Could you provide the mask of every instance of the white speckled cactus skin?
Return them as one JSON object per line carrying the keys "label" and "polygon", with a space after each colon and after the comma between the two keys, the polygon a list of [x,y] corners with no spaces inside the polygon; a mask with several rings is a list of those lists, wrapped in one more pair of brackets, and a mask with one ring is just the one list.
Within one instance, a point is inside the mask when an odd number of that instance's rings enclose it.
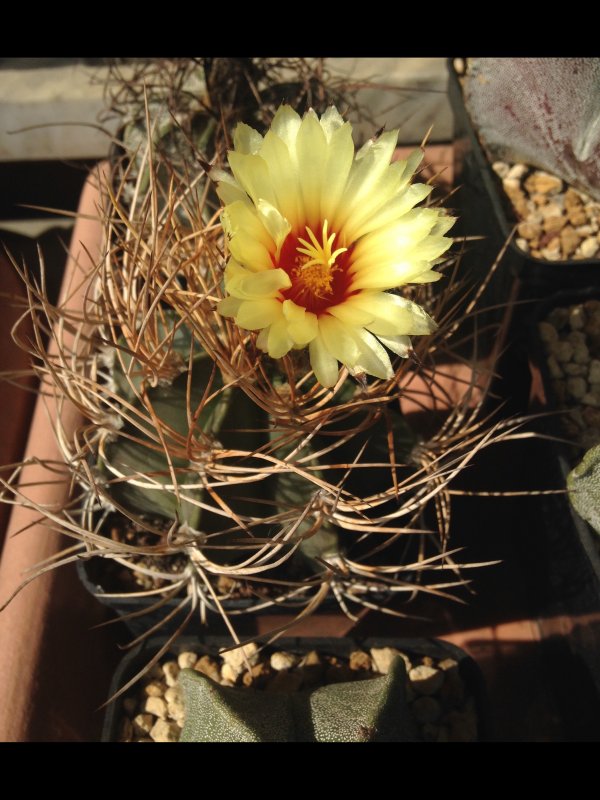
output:
{"label": "white speckled cactus skin", "polygon": [[467,108],[483,140],[496,157],[528,163],[557,175],[600,200],[600,58],[480,58],[469,60],[469,72],[465,80],[464,91]]}
{"label": "white speckled cactus skin", "polygon": [[188,668],[179,673],[185,696],[186,718],[180,742],[267,742],[300,741],[323,742],[405,742],[418,740],[415,724],[410,714],[406,696],[406,669],[402,658],[396,657],[387,675],[372,679],[327,685],[309,692],[275,693],[221,686],[200,673]]}

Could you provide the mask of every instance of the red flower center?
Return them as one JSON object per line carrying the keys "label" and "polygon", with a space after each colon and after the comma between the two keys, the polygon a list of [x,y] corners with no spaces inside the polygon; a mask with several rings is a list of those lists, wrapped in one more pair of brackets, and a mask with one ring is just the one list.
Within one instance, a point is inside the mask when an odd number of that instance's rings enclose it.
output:
{"label": "red flower center", "polygon": [[334,306],[344,301],[350,293],[351,280],[349,270],[353,245],[347,248],[341,247],[334,249],[335,233],[328,234],[328,224],[325,220],[318,236],[306,226],[306,237],[290,232],[282,245],[279,262],[273,265],[286,271],[292,282],[292,287],[280,291],[283,298],[291,300],[308,311],[319,315],[325,313],[329,307]]}

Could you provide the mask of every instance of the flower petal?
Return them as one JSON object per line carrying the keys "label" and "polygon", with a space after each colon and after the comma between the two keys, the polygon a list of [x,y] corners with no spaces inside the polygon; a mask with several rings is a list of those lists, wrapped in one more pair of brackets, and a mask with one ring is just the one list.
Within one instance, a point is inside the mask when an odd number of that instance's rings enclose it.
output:
{"label": "flower petal", "polygon": [[282,105],[277,111],[271,124],[271,131],[279,137],[287,146],[291,154],[295,152],[295,146],[297,134],[301,124],[301,117],[288,105]]}
{"label": "flower petal", "polygon": [[289,288],[291,284],[290,278],[283,269],[273,269],[260,272],[251,272],[243,268],[232,259],[228,264],[225,274],[225,289],[235,297],[245,300],[257,300],[269,297],[276,297],[280,289]]}
{"label": "flower petal", "polygon": [[272,298],[265,298],[263,299],[242,301],[236,316],[236,322],[242,328],[250,330],[255,330],[264,328],[280,319],[282,315],[282,305],[280,301]]}
{"label": "flower petal", "polygon": [[294,342],[288,332],[286,319],[282,318],[270,326],[267,341],[267,347],[269,355],[273,358],[280,358],[286,355],[293,346]]}
{"label": "flower petal", "polygon": [[283,313],[287,321],[288,332],[295,344],[304,346],[314,339],[318,332],[318,324],[316,315],[299,306],[291,300],[288,299],[283,302]]}
{"label": "flower petal", "polygon": [[262,145],[263,137],[254,129],[241,121],[236,127],[234,133],[234,147],[236,151],[246,154],[254,154],[258,153]]}
{"label": "flower petal", "polygon": [[291,229],[290,223],[279,211],[279,210],[265,200],[260,200],[258,204],[258,211],[261,221],[271,237],[275,245],[276,249],[275,255],[278,258],[283,243]]}
{"label": "flower petal", "polygon": [[379,335],[377,337],[381,343],[393,352],[404,358],[408,357],[412,348],[411,339],[407,336],[398,336],[390,337]]}
{"label": "flower petal", "polygon": [[417,304],[399,295],[381,292],[362,292],[349,298],[346,304],[349,315],[356,313],[370,314],[371,321],[361,323],[379,338],[380,334],[388,336],[405,335],[422,335],[431,333],[437,326],[433,319]]}
{"label": "flower petal", "polygon": [[311,229],[319,228],[321,205],[320,200],[324,166],[327,160],[327,141],[323,130],[314,111],[311,109],[304,117],[298,132],[296,140],[296,150],[298,162],[298,170],[301,177],[301,188],[304,212],[303,216],[306,223]]}
{"label": "flower petal", "polygon": [[321,337],[318,336],[309,343],[309,353],[311,366],[319,383],[325,387],[329,387],[334,386],[337,381],[339,374],[338,360],[328,351],[323,342]]}

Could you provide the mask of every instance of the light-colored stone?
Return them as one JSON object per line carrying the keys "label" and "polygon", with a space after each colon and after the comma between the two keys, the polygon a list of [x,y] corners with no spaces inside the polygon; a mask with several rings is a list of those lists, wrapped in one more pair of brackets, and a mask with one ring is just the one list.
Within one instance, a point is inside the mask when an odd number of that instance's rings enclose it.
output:
{"label": "light-colored stone", "polygon": [[427,695],[435,694],[442,686],[444,679],[444,673],[436,668],[422,664],[411,669],[409,673],[409,678],[413,687],[418,694]]}
{"label": "light-colored stone", "polygon": [[553,201],[539,208],[539,210],[545,222],[549,219],[555,217],[561,217],[563,213],[561,205],[555,201]]}
{"label": "light-colored stone", "polygon": [[140,734],[149,734],[155,722],[155,717],[151,714],[147,713],[143,713],[137,715],[133,720],[133,725],[135,733]]}
{"label": "light-colored stone", "polygon": [[506,178],[514,180],[519,181],[519,186],[521,180],[530,168],[526,165],[521,163],[517,163],[509,167]]}
{"label": "light-colored stone", "polygon": [[165,662],[162,666],[165,681],[168,687],[174,686],[177,681],[180,670],[179,664],[175,661],[168,661],[170,662]]}
{"label": "light-colored stone", "polygon": [[582,397],[582,404],[596,408],[600,407],[600,397],[596,393],[588,392]]}
{"label": "light-colored stone", "polygon": [[580,244],[581,240],[580,234],[570,225],[566,225],[560,232],[560,242],[565,258],[569,258],[575,251]]}
{"label": "light-colored stone", "polygon": [[317,651],[312,650],[307,653],[300,661],[300,667],[311,667],[318,666],[322,665],[321,657]]}
{"label": "light-colored stone", "polygon": [[[554,355],[550,355],[547,359],[547,363],[550,376],[554,379],[558,379],[563,377],[564,373]],[[570,366],[569,364],[564,366]]]}
{"label": "light-colored stone", "polygon": [[549,261],[560,261],[562,257],[559,247],[553,248],[547,247],[542,249],[540,252],[541,257]]}
{"label": "light-colored stone", "polygon": [[179,682],[173,686],[169,687],[165,692],[164,698],[168,704],[174,702],[178,702],[183,700],[183,690]]}
{"label": "light-colored stone", "polygon": [[235,670],[231,664],[226,663],[222,665],[220,673],[221,681],[222,684],[225,681],[234,686],[238,677],[242,673]]}
{"label": "light-colored stone", "polygon": [[560,363],[568,363],[572,358],[574,349],[570,342],[566,341],[559,341],[550,344],[550,353],[555,356]]}
{"label": "light-colored stone", "polygon": [[574,347],[574,350],[572,359],[575,363],[588,365],[590,359],[589,352],[588,348],[583,344],[579,344]]}
{"label": "light-colored stone", "polygon": [[203,655],[195,662],[194,669],[199,672],[200,672],[216,682],[220,682],[221,678],[221,673],[215,660],[207,655]]}
{"label": "light-colored stone", "polygon": [[565,226],[567,221],[565,217],[561,213],[561,216],[554,216],[546,218],[543,225],[545,232],[549,234],[556,234],[560,232]]}
{"label": "light-colored stone", "polygon": [[395,658],[400,654],[397,649],[390,647],[384,647],[382,648],[371,648],[370,653],[374,671],[381,674],[388,674],[391,665]]}
{"label": "light-colored stone", "polygon": [[278,671],[291,669],[299,663],[299,658],[294,654],[283,651],[277,651],[272,654],[270,660],[270,665],[273,670]]}
{"label": "light-colored stone", "polygon": [[155,724],[150,732],[151,739],[156,742],[178,742],[180,737],[180,727],[175,723],[160,719]]}
{"label": "light-colored stone", "polygon": [[592,359],[589,364],[588,378],[589,384],[600,384],[600,360],[596,359]]}
{"label": "light-colored stone", "polygon": [[198,660],[198,656],[196,653],[189,651],[184,651],[179,653],[177,661],[180,669],[193,668]]}
{"label": "light-colored stone", "polygon": [[562,180],[555,176],[545,172],[537,170],[528,177],[525,182],[525,187],[531,194],[536,193],[547,195],[551,195],[558,194],[562,189]]}
{"label": "light-colored stone", "polygon": [[558,333],[556,329],[553,325],[546,321],[543,321],[538,324],[538,330],[540,337],[541,341],[545,343],[552,343],[557,342],[559,338]]}
{"label": "light-colored stone", "polygon": [[518,247],[526,253],[529,253],[530,249],[530,247],[529,242],[525,239],[521,237],[516,237],[515,242],[516,246]]}
{"label": "light-colored stone", "polygon": [[572,398],[576,400],[581,400],[587,391],[587,381],[581,377],[569,377],[567,380],[567,391]]}
{"label": "light-colored stone", "polygon": [[418,723],[422,725],[435,722],[442,716],[442,709],[439,703],[435,698],[428,696],[419,696],[411,705],[414,715]]}
{"label": "light-colored stone", "polygon": [[[568,333],[566,339],[575,347],[580,345],[587,346],[587,338],[585,333],[582,328],[578,329],[572,330]],[[583,328],[584,320],[583,316],[579,314],[573,317],[571,324],[577,325],[581,323]],[[581,306],[577,308],[581,309]]]}
{"label": "light-colored stone", "polygon": [[144,703],[144,711],[149,714],[152,714],[164,720],[167,718],[167,702],[161,697],[153,696],[149,696]]}
{"label": "light-colored stone", "polygon": [[587,223],[587,216],[585,212],[581,206],[577,208],[570,208],[567,215],[570,224],[576,228]]}
{"label": "light-colored stone", "polygon": [[497,161],[492,164],[492,168],[497,175],[502,179],[508,176],[509,171],[511,166],[505,162],[501,161]]}
{"label": "light-colored stone", "polygon": [[597,238],[594,236],[586,238],[581,244],[580,249],[583,258],[591,258],[595,257],[598,251],[599,245]]}
{"label": "light-colored stone", "polygon": [[[572,362],[570,362],[564,365],[564,373],[569,376],[587,376],[587,369],[586,365]],[[561,375],[557,375],[554,377],[562,377]]]}
{"label": "light-colored stone", "polygon": [[519,236],[524,238],[528,240],[537,239],[541,236],[542,230],[541,226],[528,221],[520,222],[517,229]]}
{"label": "light-colored stone", "polygon": [[259,653],[257,644],[252,642],[245,645],[221,654],[225,665],[231,668],[236,677],[242,673],[248,666],[252,667],[259,661]]}
{"label": "light-colored stone", "polygon": [[162,697],[167,686],[162,682],[154,681],[149,683],[144,686],[144,690],[145,694],[149,697]]}
{"label": "light-colored stone", "polygon": [[367,652],[360,650],[356,650],[351,653],[349,657],[349,666],[351,670],[358,671],[370,671],[372,668],[372,663],[371,658]]}

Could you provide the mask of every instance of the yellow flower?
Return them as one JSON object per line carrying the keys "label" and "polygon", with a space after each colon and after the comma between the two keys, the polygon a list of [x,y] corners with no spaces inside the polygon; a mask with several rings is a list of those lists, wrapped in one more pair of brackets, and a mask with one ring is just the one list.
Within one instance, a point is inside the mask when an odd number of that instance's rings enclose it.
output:
{"label": "yellow flower", "polygon": [[409,183],[423,155],[418,150],[407,160],[389,164],[397,142],[398,131],[385,133],[355,154],[351,127],[332,106],[319,118],[312,109],[301,118],[290,106],[280,107],[265,137],[243,123],[237,126],[228,159],[233,176],[220,172],[218,192],[224,206],[222,221],[229,240],[230,257],[225,272],[226,297],[219,305],[220,314],[231,317],[245,330],[260,330],[256,344],[274,358],[284,357],[292,348],[308,347],[311,365],[318,381],[326,387],[336,384],[340,361],[353,374],[366,373],[385,379],[394,376],[387,349],[406,358],[411,348],[409,336],[430,333],[436,325],[420,306],[390,291],[404,284],[433,282],[442,276],[431,268],[452,242],[444,235],[455,221],[439,210],[413,207],[429,194],[431,187]]}

